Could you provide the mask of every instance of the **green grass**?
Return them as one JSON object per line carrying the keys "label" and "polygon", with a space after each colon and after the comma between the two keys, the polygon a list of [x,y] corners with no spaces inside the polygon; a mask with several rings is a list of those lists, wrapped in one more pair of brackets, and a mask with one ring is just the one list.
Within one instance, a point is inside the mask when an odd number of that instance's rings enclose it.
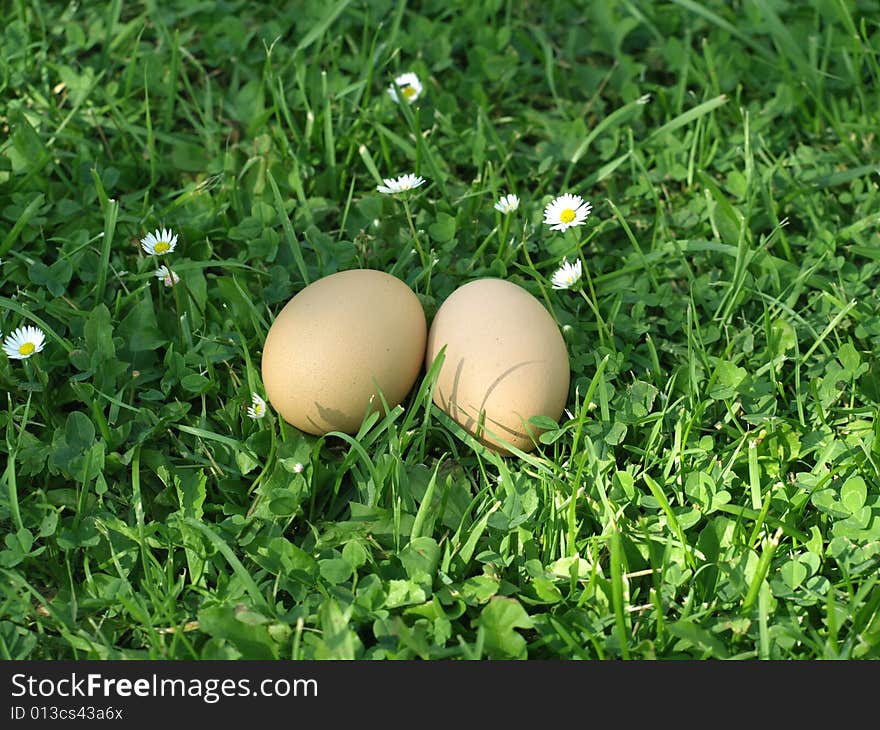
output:
{"label": "green grass", "polygon": [[[0,658],[277,658],[880,659],[880,316],[878,3],[826,0],[810,2],[394,2],[382,0],[270,4],[239,0],[66,3],[5,1],[0,59],[0,330],[35,324],[46,331],[46,349],[24,362],[0,358],[2,482],[0,486]],[[432,376],[423,377],[403,405],[368,420],[356,436],[307,437],[273,415],[255,422],[244,414],[252,392],[262,393],[259,352],[273,317],[308,281],[355,267],[379,268],[404,279],[419,295],[429,319],[454,288],[480,276],[501,276],[532,291],[559,322],[570,352],[572,379],[567,411],[531,454],[503,459],[485,450],[431,404]],[[542,223],[543,205],[561,192],[578,192],[595,206],[586,225],[559,236]],[[162,225],[181,235],[169,262],[182,282],[166,289],[137,241]],[[429,180],[404,206],[374,190],[379,179],[409,171]],[[417,72],[426,90],[412,106],[394,104],[384,90],[403,71]],[[585,264],[582,290],[553,290],[548,281],[564,257]],[[491,208],[508,191],[522,197],[520,209],[507,218]]]}

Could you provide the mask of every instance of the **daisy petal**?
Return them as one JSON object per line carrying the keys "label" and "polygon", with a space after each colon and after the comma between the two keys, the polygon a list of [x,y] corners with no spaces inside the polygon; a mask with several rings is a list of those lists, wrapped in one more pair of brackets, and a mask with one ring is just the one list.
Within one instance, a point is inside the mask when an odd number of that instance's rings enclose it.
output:
{"label": "daisy petal", "polygon": [[247,415],[252,419],[256,420],[264,418],[267,412],[267,405],[264,399],[255,393],[251,394],[252,405],[247,408]]}
{"label": "daisy petal", "polygon": [[582,225],[586,220],[592,209],[591,203],[585,201],[578,195],[566,193],[556,198],[546,205],[544,212],[544,223],[550,226],[551,230],[565,231],[569,228]]}
{"label": "daisy petal", "polygon": [[178,237],[172,230],[163,228],[147,234],[140,242],[144,251],[152,255],[165,255],[174,251]]}
{"label": "daisy petal", "polygon": [[574,286],[582,277],[582,264],[580,260],[570,263],[564,259],[563,263],[551,278],[552,289],[568,289]]}
{"label": "daisy petal", "polygon": [[33,326],[24,326],[17,329],[7,336],[3,343],[3,350],[9,359],[26,359],[35,354],[43,350],[45,343],[45,336],[42,330]]}
{"label": "daisy petal", "polygon": [[161,279],[166,287],[172,287],[180,281],[179,275],[168,267],[163,265],[158,268],[154,273],[157,278]]}
{"label": "daisy petal", "polygon": [[513,194],[507,194],[509,195],[502,196],[494,206],[494,209],[504,214],[508,214],[518,209],[520,201],[517,195]]}
{"label": "daisy petal", "polygon": [[410,105],[416,101],[424,90],[418,77],[415,73],[409,72],[396,77],[393,84],[389,85],[387,91],[392,100],[398,103],[401,95]]}
{"label": "daisy petal", "polygon": [[383,179],[383,185],[378,185],[376,190],[384,194],[396,194],[412,190],[420,186],[426,182],[424,178],[409,173],[401,175],[396,178],[389,178]]}

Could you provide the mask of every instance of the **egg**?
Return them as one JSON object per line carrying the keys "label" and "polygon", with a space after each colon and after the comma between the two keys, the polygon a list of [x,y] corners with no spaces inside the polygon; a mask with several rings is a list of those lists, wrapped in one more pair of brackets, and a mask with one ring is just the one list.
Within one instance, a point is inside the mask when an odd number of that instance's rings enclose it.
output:
{"label": "egg", "polygon": [[482,443],[503,456],[511,455],[504,442],[526,452],[533,450],[542,430],[527,422],[533,416],[546,416],[558,421],[564,409],[570,382],[570,369],[567,348],[556,322],[542,303],[522,287],[502,279],[484,277],[459,287],[442,303],[433,320],[428,335],[425,364],[427,370],[445,345],[445,358],[435,384],[434,403]]}
{"label": "egg", "polygon": [[391,409],[402,402],[414,384],[421,370],[427,337],[426,317],[419,299],[403,281],[385,272],[369,269],[358,269],[335,273],[311,283],[294,296],[281,310],[269,328],[262,353],[261,370],[264,387],[271,406],[290,424],[305,432],[320,435],[333,431],[355,433],[368,413],[383,408],[379,390]]}

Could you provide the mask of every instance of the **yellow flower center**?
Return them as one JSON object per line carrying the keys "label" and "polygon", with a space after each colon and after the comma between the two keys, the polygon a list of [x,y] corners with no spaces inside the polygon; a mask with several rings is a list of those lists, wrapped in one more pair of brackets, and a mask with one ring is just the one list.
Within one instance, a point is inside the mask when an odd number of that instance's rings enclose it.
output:
{"label": "yellow flower center", "polygon": [[26,342],[19,347],[19,354],[26,356],[31,355],[35,350],[34,344],[30,342]]}
{"label": "yellow flower center", "polygon": [[402,88],[402,93],[405,99],[409,99],[416,94],[416,89],[412,86],[406,86]]}
{"label": "yellow flower center", "polygon": [[160,241],[155,244],[154,250],[158,254],[162,254],[167,252],[170,248],[170,244],[165,241]]}
{"label": "yellow flower center", "polygon": [[565,208],[567,209],[562,210],[559,217],[561,222],[566,223],[570,223],[575,220],[576,215],[574,210],[570,208]]}

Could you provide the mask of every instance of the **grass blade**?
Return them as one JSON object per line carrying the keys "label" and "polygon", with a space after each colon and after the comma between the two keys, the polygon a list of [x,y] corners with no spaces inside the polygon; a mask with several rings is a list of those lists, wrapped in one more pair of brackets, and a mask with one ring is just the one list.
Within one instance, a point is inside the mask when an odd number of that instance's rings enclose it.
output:
{"label": "grass blade", "polygon": [[668,133],[673,132],[724,105],[729,100],[725,94],[721,94],[700,104],[697,106],[679,115],[652,132],[648,139],[648,141]]}

